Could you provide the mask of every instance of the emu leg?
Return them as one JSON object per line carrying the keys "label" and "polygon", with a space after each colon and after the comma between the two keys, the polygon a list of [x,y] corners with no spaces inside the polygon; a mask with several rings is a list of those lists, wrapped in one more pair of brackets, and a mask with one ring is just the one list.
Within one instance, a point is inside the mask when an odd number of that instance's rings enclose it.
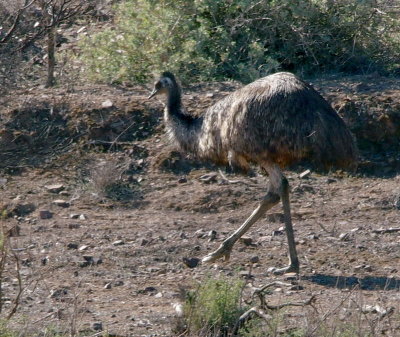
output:
{"label": "emu leg", "polygon": [[247,220],[232,234],[226,239],[223,242],[219,248],[214,252],[209,254],[202,259],[202,263],[208,263],[213,262],[218,259],[223,257],[225,260],[229,260],[231,250],[236,241],[259,219],[264,215],[267,210],[271,208],[278,203],[280,199],[279,195],[273,192],[270,189],[258,206],[253,212]]}
{"label": "emu leg", "polygon": [[281,274],[287,272],[299,272],[299,262],[295,244],[294,233],[291,218],[289,195],[289,184],[287,179],[282,172],[279,166],[275,164],[266,163],[264,167],[268,173],[270,177],[270,181],[272,186],[279,195],[282,201],[284,216],[284,220],[288,242],[289,264],[286,268],[276,269],[274,271],[275,274]]}
{"label": "emu leg", "polygon": [[284,216],[284,221],[287,235],[288,245],[289,265],[286,267],[274,270],[274,274],[280,274],[284,273],[291,272],[299,273],[299,262],[295,243],[294,234],[291,217],[290,205],[289,196],[289,185],[287,179],[282,175],[280,186],[280,196],[282,201]]}

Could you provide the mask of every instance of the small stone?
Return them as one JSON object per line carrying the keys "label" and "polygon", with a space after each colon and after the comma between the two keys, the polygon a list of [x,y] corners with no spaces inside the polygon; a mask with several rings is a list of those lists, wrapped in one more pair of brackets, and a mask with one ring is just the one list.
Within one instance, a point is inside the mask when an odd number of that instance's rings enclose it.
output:
{"label": "small stone", "polygon": [[113,102],[111,100],[107,99],[107,100],[102,102],[102,104],[101,104],[103,108],[111,108],[113,106]]}
{"label": "small stone", "polygon": [[296,281],[298,280],[298,276],[297,274],[293,272],[288,272],[290,273],[285,273],[284,276],[284,280],[289,281]]}
{"label": "small stone", "polygon": [[250,271],[240,271],[239,274],[240,277],[245,279],[247,280],[254,279],[254,276],[253,275],[248,272]]}
{"label": "small stone", "polygon": [[73,213],[68,216],[72,219],[78,219],[80,215],[81,214],[77,214]]}
{"label": "small stone", "polygon": [[373,270],[371,266],[369,265],[365,265],[364,268],[365,271],[370,272]]}
{"label": "small stone", "polygon": [[284,231],[282,230],[275,230],[273,231],[272,232],[272,236],[274,237],[284,235]]}
{"label": "small stone", "polygon": [[45,187],[49,192],[54,193],[58,193],[65,189],[64,185],[62,184],[53,184],[51,185],[46,185]]}
{"label": "small stone", "polygon": [[216,239],[217,233],[215,230],[212,230],[208,232],[209,242],[214,241]]}
{"label": "small stone", "polygon": [[89,246],[85,245],[81,245],[83,246],[79,247],[79,251],[85,251],[89,249]]}
{"label": "small stone", "polygon": [[214,97],[214,93],[207,93],[206,96],[208,98],[213,98]]}
{"label": "small stone", "polygon": [[217,173],[208,173],[210,174],[205,174],[201,176],[200,176],[199,180],[204,183],[213,183],[217,182]]}
{"label": "small stone", "polygon": [[186,183],[187,182],[187,178],[186,177],[182,177],[178,179],[178,183]]}
{"label": "small stone", "polygon": [[293,286],[289,288],[289,290],[296,291],[304,290],[304,287],[300,285],[293,285]]}
{"label": "small stone", "polygon": [[102,322],[94,322],[92,325],[93,330],[97,331],[101,331],[103,330],[103,326]]}
{"label": "small stone", "polygon": [[140,240],[140,246],[146,246],[149,242],[147,239],[143,238]]}
{"label": "small stone", "polygon": [[111,283],[107,283],[104,287],[104,289],[111,289],[112,288],[112,284]]}
{"label": "small stone", "polygon": [[40,219],[49,219],[53,217],[53,213],[47,210],[41,210],[40,209],[39,214]]}
{"label": "small stone", "polygon": [[198,258],[192,257],[194,258],[189,258],[183,257],[185,258],[182,258],[183,263],[188,267],[190,268],[194,268],[197,267],[200,261],[200,259]]}
{"label": "small stone", "polygon": [[79,220],[86,220],[86,216],[84,214],[80,214],[79,216]]}
{"label": "small stone", "polygon": [[251,237],[242,237],[238,240],[246,246],[251,246],[253,243],[253,241]]}
{"label": "small stone", "polygon": [[309,177],[311,173],[312,172],[308,169],[299,174],[300,179],[304,179]]}
{"label": "small stone", "polygon": [[159,298],[163,297],[163,296],[162,292],[160,292],[154,295],[155,298]]}
{"label": "small stone", "polygon": [[351,237],[351,234],[347,233],[342,233],[339,235],[339,239],[342,241],[350,241]]}
{"label": "small stone", "polygon": [[68,201],[61,199],[56,199],[58,200],[54,200],[53,203],[54,204],[58,206],[66,208],[70,206],[70,203]]}
{"label": "small stone", "polygon": [[197,238],[202,238],[206,236],[205,230],[204,229],[200,229],[196,231],[194,232],[196,233],[194,233]]}
{"label": "small stone", "polygon": [[70,243],[67,245],[67,249],[78,249],[79,245],[75,243]]}
{"label": "small stone", "polygon": [[122,240],[117,240],[112,243],[115,247],[116,246],[124,245],[126,243]]}
{"label": "small stone", "polygon": [[58,288],[60,289],[55,289],[51,290],[50,294],[50,298],[58,298],[64,296],[68,294],[68,289],[64,288]]}
{"label": "small stone", "polygon": [[258,256],[254,256],[250,258],[250,263],[255,264],[253,263],[258,263],[260,260]]}

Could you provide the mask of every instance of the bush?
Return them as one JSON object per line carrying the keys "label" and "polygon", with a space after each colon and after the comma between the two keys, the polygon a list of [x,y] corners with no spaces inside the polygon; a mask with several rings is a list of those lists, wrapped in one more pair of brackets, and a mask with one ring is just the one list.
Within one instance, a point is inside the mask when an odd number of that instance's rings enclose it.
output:
{"label": "bush", "polygon": [[373,1],[333,0],[288,0],[278,1],[234,0],[230,1],[216,0],[173,1],[169,0],[128,0],[115,6],[115,25],[87,39],[81,44],[82,54],[89,76],[93,79],[108,82],[144,82],[157,73],[167,69],[177,73],[182,80],[192,80],[234,79],[248,82],[278,69],[308,74],[319,72],[342,71],[352,73],[379,71],[390,72],[398,70],[400,66],[400,21],[391,8],[380,5],[379,9]]}
{"label": "bush", "polygon": [[243,282],[240,281],[208,279],[201,283],[195,291],[188,293],[184,309],[184,314],[186,335],[193,336],[227,336],[232,334],[232,330],[240,316],[244,311],[240,304]]}

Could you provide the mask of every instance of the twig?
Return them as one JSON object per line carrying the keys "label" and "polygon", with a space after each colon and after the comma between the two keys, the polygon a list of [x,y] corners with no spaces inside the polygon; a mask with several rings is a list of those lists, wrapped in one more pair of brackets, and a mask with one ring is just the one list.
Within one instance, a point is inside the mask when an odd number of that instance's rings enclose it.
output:
{"label": "twig", "polygon": [[382,228],[380,229],[372,230],[373,233],[382,234],[398,232],[400,232],[400,228],[396,227],[398,228],[389,227],[391,228],[385,228],[387,229]]}
{"label": "twig", "polygon": [[22,286],[22,280],[20,270],[20,263],[19,258],[16,252],[14,251],[12,251],[16,262],[16,266],[18,285],[18,293],[14,301],[14,305],[7,317],[7,320],[11,319],[11,317],[15,314],[20,303],[20,299],[22,294],[24,290]]}

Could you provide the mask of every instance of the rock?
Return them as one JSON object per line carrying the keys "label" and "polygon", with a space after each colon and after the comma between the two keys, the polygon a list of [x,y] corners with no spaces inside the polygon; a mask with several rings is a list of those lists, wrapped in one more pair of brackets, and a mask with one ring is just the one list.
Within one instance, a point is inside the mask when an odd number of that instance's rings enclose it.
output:
{"label": "rock", "polygon": [[39,218],[42,219],[49,219],[53,217],[53,213],[47,210],[40,210],[39,213]]}
{"label": "rock", "polygon": [[26,204],[21,203],[17,203],[10,207],[9,212],[8,212],[10,216],[25,216],[35,211],[36,207],[34,204],[30,203],[24,203]]}
{"label": "rock", "polygon": [[102,105],[102,108],[109,108],[113,107],[113,103],[110,99],[106,99],[108,100],[103,101],[101,105]]}
{"label": "rock", "polygon": [[285,273],[284,276],[284,280],[287,281],[296,281],[298,280],[298,276],[297,274],[293,272],[288,272],[290,273]]}
{"label": "rock", "polygon": [[107,283],[104,287],[104,289],[111,289],[112,287],[111,283]]}
{"label": "rock", "polygon": [[253,241],[251,237],[246,237],[244,236],[240,238],[239,241],[240,242],[246,246],[250,246],[253,245]]}
{"label": "rock", "polygon": [[189,258],[183,257],[182,260],[185,265],[190,268],[193,268],[197,267],[200,261],[200,259],[198,258],[192,257],[194,258]]}
{"label": "rock", "polygon": [[143,238],[140,240],[140,246],[146,246],[149,242],[147,239]]}
{"label": "rock", "polygon": [[72,219],[78,219],[80,215],[81,214],[77,214],[73,213],[68,216]]}
{"label": "rock", "polygon": [[101,331],[103,330],[103,326],[102,322],[94,322],[92,325],[92,329],[96,331]]}
{"label": "rock", "polygon": [[301,173],[300,172],[299,178],[302,179],[308,178],[310,176],[311,172],[308,168],[307,170],[306,170]]}
{"label": "rock", "polygon": [[245,279],[247,280],[254,279],[254,276],[252,274],[251,275],[249,271],[240,271],[239,274],[240,277]]}
{"label": "rock", "polygon": [[204,229],[200,229],[196,231],[195,231],[194,235],[198,238],[204,238],[206,235],[206,233]]}
{"label": "rock", "polygon": [[67,245],[67,249],[78,249],[79,245],[75,243],[70,243]]}
{"label": "rock", "polygon": [[216,173],[207,173],[209,174],[205,174],[199,177],[199,180],[204,183],[213,183],[217,182],[217,180],[218,174]]}
{"label": "rock", "polygon": [[56,193],[56,194],[60,192],[65,189],[64,185],[62,184],[54,184],[50,185],[46,185],[45,188],[46,189],[50,192],[52,193]]}
{"label": "rock", "polygon": [[101,258],[99,258],[91,256],[84,255],[83,257],[84,261],[82,261],[79,265],[81,268],[89,266],[93,266],[101,264],[103,262]]}
{"label": "rock", "polygon": [[351,235],[350,233],[342,233],[339,235],[339,239],[342,241],[350,241],[352,236]]}
{"label": "rock", "polygon": [[122,240],[117,240],[112,243],[115,247],[116,246],[124,245],[126,243]]}
{"label": "rock", "polygon": [[159,298],[163,297],[163,296],[162,292],[160,292],[154,295],[155,298]]}
{"label": "rock", "polygon": [[214,241],[216,239],[217,233],[215,230],[212,230],[208,232],[209,242]]}
{"label": "rock", "polygon": [[282,230],[278,230],[280,229],[272,231],[272,236],[274,237],[284,235],[284,231]]}
{"label": "rock", "polygon": [[59,298],[68,294],[68,289],[64,288],[58,288],[60,289],[55,289],[51,290],[50,294],[50,298]]}
{"label": "rock", "polygon": [[89,246],[85,245],[81,245],[83,246],[79,247],[79,251],[83,251],[88,250]]}
{"label": "rock", "polygon": [[53,203],[54,204],[60,207],[62,207],[66,208],[70,206],[70,203],[68,201],[61,199],[56,199],[58,200],[54,200]]}
{"label": "rock", "polygon": [[254,256],[250,258],[250,263],[254,264],[259,262],[260,260],[258,256]]}
{"label": "rock", "polygon": [[187,178],[186,177],[182,177],[178,179],[178,183],[186,183],[187,182]]}

